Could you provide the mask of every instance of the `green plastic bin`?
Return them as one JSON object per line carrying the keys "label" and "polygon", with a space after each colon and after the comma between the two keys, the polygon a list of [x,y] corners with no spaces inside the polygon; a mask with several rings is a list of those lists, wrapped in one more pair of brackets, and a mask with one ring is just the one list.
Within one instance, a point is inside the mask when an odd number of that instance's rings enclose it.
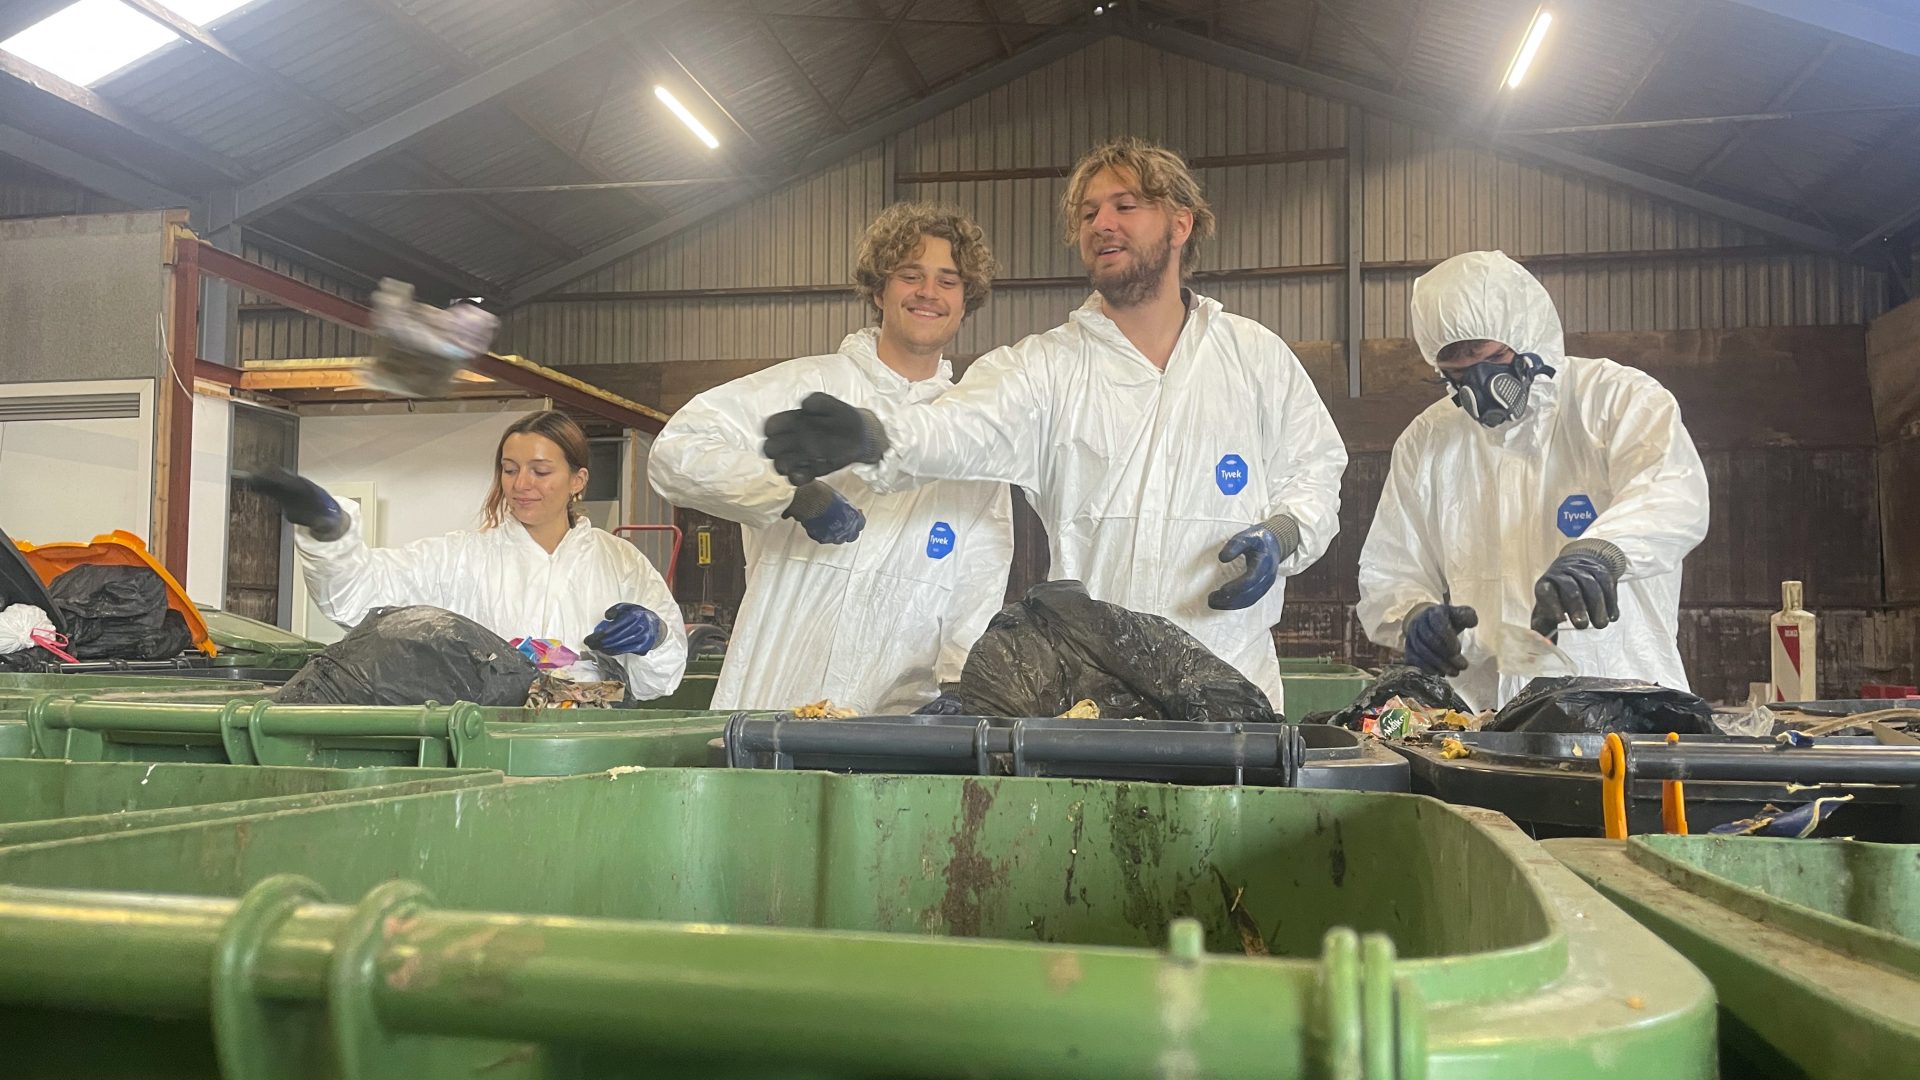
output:
{"label": "green plastic bin", "polygon": [[0,847],[233,816],[500,783],[501,773],[491,770],[393,768],[348,770],[158,763],[85,763],[0,759]]}
{"label": "green plastic bin", "polygon": [[1284,712],[1288,719],[1296,723],[1312,713],[1335,711],[1345,708],[1373,682],[1373,677],[1364,670],[1324,658],[1293,658],[1281,657],[1279,661],[1285,698]]}
{"label": "green plastic bin", "polygon": [[211,662],[217,666],[291,670],[298,670],[314,655],[325,648],[325,644],[299,636],[272,624],[206,606],[199,606],[198,610],[207,624],[209,637],[218,650]]}
{"label": "green plastic bin", "polygon": [[[720,658],[696,658],[688,661],[681,683],[671,695],[643,702],[644,707],[655,709],[705,710],[710,708],[723,662]],[[807,703],[794,701],[794,706]]]}
{"label": "green plastic bin", "polygon": [[262,682],[224,679],[213,685],[207,679],[127,675],[38,673],[0,673],[0,758],[34,757],[33,741],[28,720],[37,701],[73,697],[86,697],[101,700],[207,702],[224,702],[238,698],[254,700],[273,692]]}
{"label": "green plastic bin", "polygon": [[1920,1071],[1920,845],[1886,845],[1850,841],[1655,835],[1620,841],[1573,839],[1546,841],[1550,852],[1690,959],[1713,981],[1723,1012],[1721,1029],[1730,1075],[1745,1075],[1828,1078],[1912,1075]]}
{"label": "green plastic bin", "polygon": [[[0,1029],[15,1062],[48,1063],[66,1077],[113,1077],[218,1061],[229,1079],[298,1075],[329,1055],[357,1077],[864,1076],[1498,1078],[1706,1079],[1714,1075],[1712,989],[1694,969],[1497,816],[1410,796],[1072,781],[713,770],[655,770],[515,784],[0,849]],[[1256,935],[1272,955],[1246,955]]]}
{"label": "green plastic bin", "polygon": [[49,695],[36,700],[27,721],[35,757],[90,761],[178,761],[339,768],[394,766],[492,768],[517,776],[555,776],[600,771],[619,766],[696,766],[706,764],[708,741],[721,735],[730,713],[687,710],[535,710],[472,705],[384,706],[277,705],[264,696],[233,696],[207,701],[137,700],[131,695],[84,697]]}

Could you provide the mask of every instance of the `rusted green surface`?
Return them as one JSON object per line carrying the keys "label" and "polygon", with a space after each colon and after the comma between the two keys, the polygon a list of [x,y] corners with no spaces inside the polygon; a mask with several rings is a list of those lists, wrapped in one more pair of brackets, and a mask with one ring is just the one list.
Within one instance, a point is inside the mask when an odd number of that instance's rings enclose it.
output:
{"label": "rusted green surface", "polygon": [[[0,883],[187,894],[170,898],[0,891],[0,1031],[77,1076],[109,1076],[126,1059],[209,1060],[215,1008],[226,1061],[319,1061],[316,1044],[378,1076],[838,1075],[1691,1078],[1712,1076],[1712,998],[1701,976],[1498,816],[1408,796],[1003,778],[865,776],[738,770],[653,770],[499,786],[0,850]],[[316,1043],[249,1032],[267,999]],[[210,975],[217,940],[256,958],[251,979]],[[1246,956],[1249,939],[1274,955]]]}
{"label": "rusted green surface", "polygon": [[95,763],[16,759],[0,761],[0,846],[186,823],[214,818],[332,805],[347,801],[415,794],[501,782],[501,773],[488,770],[393,768],[347,770],[160,763]]}
{"label": "rusted green surface", "polygon": [[1548,850],[1694,962],[1713,982],[1729,1021],[1726,1026],[1730,1051],[1762,1076],[1830,1078],[1904,1075],[1920,1072],[1920,902],[1920,846],[1867,844],[1849,841],[1660,835],[1618,840],[1547,840]]}

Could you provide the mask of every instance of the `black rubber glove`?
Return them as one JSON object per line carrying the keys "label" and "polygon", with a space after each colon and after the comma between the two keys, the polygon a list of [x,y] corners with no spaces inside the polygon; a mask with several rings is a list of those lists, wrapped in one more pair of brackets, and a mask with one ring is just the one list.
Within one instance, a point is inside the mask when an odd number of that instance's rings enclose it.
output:
{"label": "black rubber glove", "polygon": [[336,540],[347,532],[349,518],[338,503],[320,485],[285,469],[274,467],[252,474],[242,473],[237,477],[246,488],[274,500],[288,521],[309,528],[315,540],[326,541]]}
{"label": "black rubber glove", "polygon": [[1404,647],[1408,664],[1430,674],[1444,676],[1459,676],[1470,666],[1463,655],[1459,636],[1461,631],[1477,626],[1477,612],[1471,607],[1440,604],[1420,605],[1410,612],[1405,624]]}
{"label": "black rubber glove", "polygon": [[1534,589],[1536,601],[1530,620],[1532,629],[1544,636],[1553,637],[1565,617],[1575,629],[1604,628],[1620,618],[1616,582],[1626,569],[1626,559],[1617,547],[1606,541],[1577,541],[1567,546],[1538,580]]}
{"label": "black rubber glove", "polygon": [[805,397],[800,408],[776,414],[765,421],[763,453],[773,461],[774,468],[798,488],[855,463],[878,463],[890,445],[883,427],[872,411],[860,409],[824,392],[815,392]]}

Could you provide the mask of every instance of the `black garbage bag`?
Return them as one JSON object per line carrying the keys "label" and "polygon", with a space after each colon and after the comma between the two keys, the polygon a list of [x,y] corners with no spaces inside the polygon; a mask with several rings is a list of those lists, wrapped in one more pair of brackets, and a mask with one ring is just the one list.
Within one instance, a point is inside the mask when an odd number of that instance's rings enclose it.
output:
{"label": "black garbage bag", "polygon": [[1534,679],[1503,707],[1483,730],[1600,734],[1613,731],[1625,734],[1715,734],[1709,703],[1691,693],[1644,682],[1583,676]]}
{"label": "black garbage bag", "polygon": [[523,706],[538,672],[534,662],[475,621],[434,606],[376,607],[342,639],[311,658],[274,696],[275,702],[305,704],[410,705],[464,701],[493,706]]}
{"label": "black garbage bag", "polygon": [[182,614],[169,608],[164,580],[151,567],[87,564],[74,567],[56,576],[48,586],[48,594],[67,626],[69,645],[65,650],[79,660],[161,660],[173,658],[192,646],[192,637]]}
{"label": "black garbage bag", "polygon": [[1469,715],[1475,712],[1457,693],[1446,679],[1409,666],[1388,666],[1376,681],[1360,694],[1349,706],[1336,712],[1305,717],[1303,722],[1323,722],[1354,729],[1360,728],[1363,713],[1380,707],[1396,696],[1426,708],[1447,708]]}
{"label": "black garbage bag", "polygon": [[1265,693],[1170,620],[1091,599],[1079,581],[1057,580],[1035,585],[1025,598],[998,612],[969,654],[958,689],[965,716],[1054,717],[1086,698],[1098,703],[1102,717],[1201,722],[1274,722],[1277,718]]}

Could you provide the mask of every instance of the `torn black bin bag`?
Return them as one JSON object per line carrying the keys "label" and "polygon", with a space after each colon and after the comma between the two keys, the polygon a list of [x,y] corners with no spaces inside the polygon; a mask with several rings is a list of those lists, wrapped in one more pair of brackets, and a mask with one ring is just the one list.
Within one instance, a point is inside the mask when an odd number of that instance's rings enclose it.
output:
{"label": "torn black bin bag", "polygon": [[1166,619],[1091,599],[1080,581],[1058,580],[1035,585],[1024,598],[997,613],[969,654],[958,689],[966,716],[1056,717],[1084,698],[1096,701],[1102,717],[1201,722],[1274,722],[1277,718],[1265,693],[1181,628]]}
{"label": "torn black bin bag", "polygon": [[1359,730],[1364,712],[1378,709],[1395,696],[1424,708],[1447,708],[1470,716],[1476,711],[1464,702],[1446,679],[1409,666],[1390,666],[1347,707],[1336,712],[1303,717],[1301,722],[1322,722]]}
{"label": "torn black bin bag", "polygon": [[344,637],[311,658],[274,696],[275,702],[301,704],[404,705],[464,701],[491,706],[523,706],[538,671],[531,660],[475,621],[434,606],[375,607]]}
{"label": "torn black bin bag", "polygon": [[1484,730],[1600,734],[1613,731],[1625,734],[1715,734],[1709,703],[1691,693],[1644,682],[1583,676],[1534,679],[1503,707]]}

